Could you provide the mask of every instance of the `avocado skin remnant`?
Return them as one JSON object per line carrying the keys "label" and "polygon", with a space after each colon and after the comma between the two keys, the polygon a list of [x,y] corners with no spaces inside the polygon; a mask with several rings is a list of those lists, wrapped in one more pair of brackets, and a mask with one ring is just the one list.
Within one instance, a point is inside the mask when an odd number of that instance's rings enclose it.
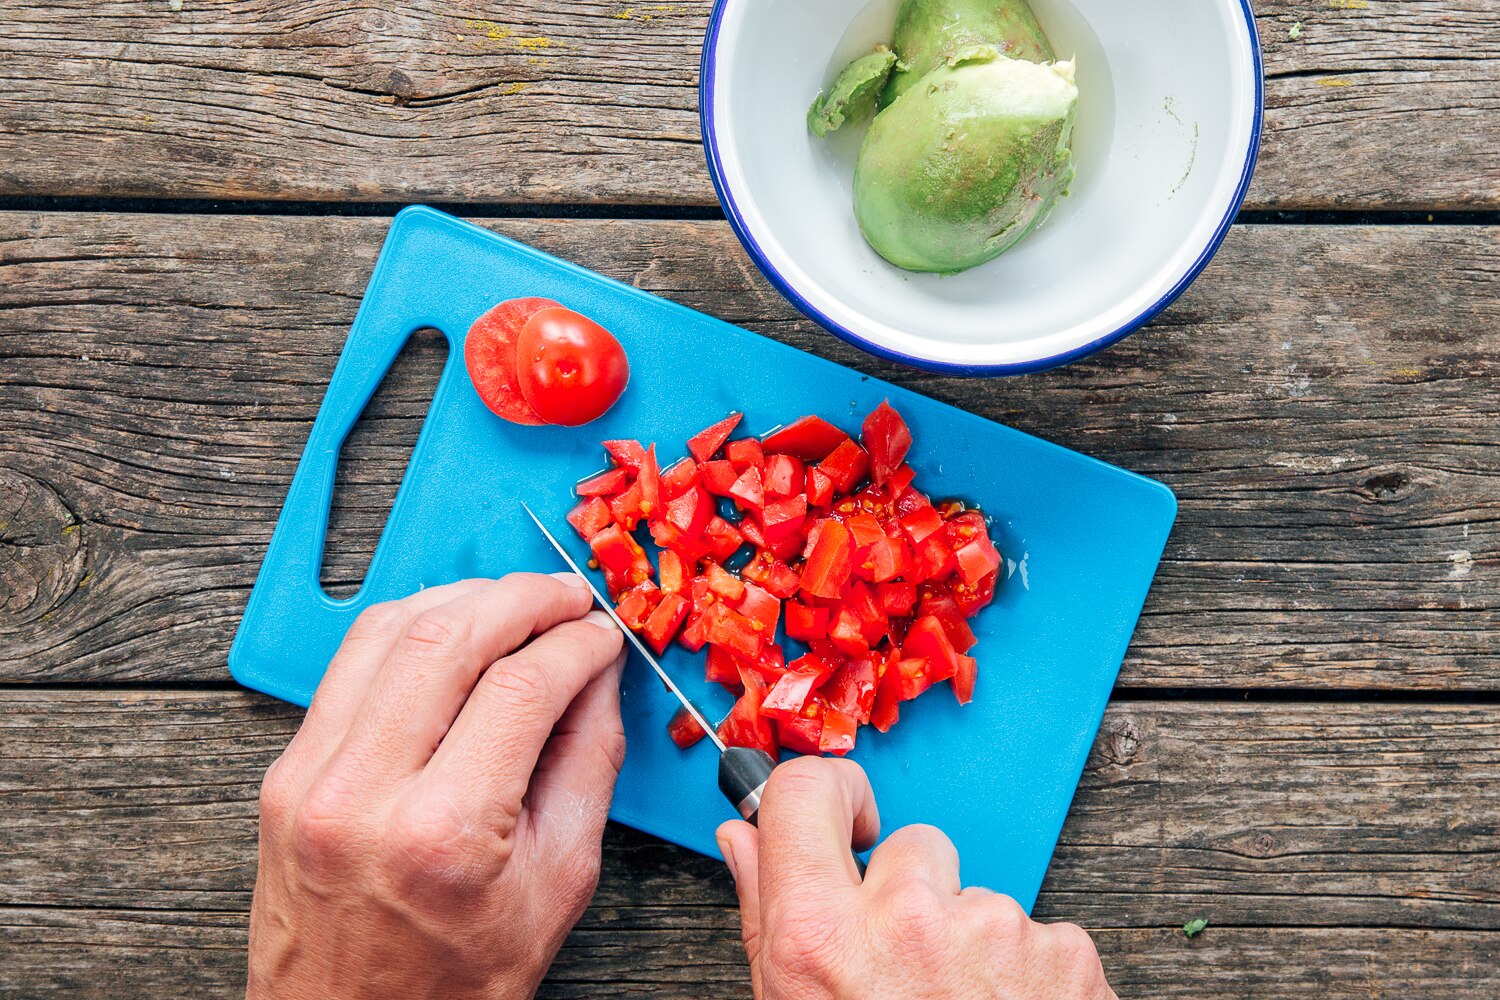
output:
{"label": "avocado skin remnant", "polygon": [[1057,197],[1065,193],[1074,173],[1070,144],[1078,94],[1071,61],[1045,65],[1005,57],[993,46],[978,46],[960,54],[927,74],[874,120],[861,148],[854,181],[855,211],[862,232],[872,247],[891,263],[911,271],[955,273],[990,261],[1017,243],[1048,215]]}
{"label": "avocado skin remnant", "polygon": [[898,12],[892,46],[903,62],[891,76],[880,98],[880,108],[887,107],[929,72],[976,46],[993,45],[1002,55],[1035,63],[1053,62],[1057,56],[1026,0],[904,0]]}
{"label": "avocado skin remnant", "polygon": [[896,54],[881,45],[874,52],[850,63],[841,73],[826,95],[820,94],[809,109],[807,122],[812,132],[821,138],[850,121],[858,121],[871,117],[876,109],[876,102],[892,72],[898,65]]}

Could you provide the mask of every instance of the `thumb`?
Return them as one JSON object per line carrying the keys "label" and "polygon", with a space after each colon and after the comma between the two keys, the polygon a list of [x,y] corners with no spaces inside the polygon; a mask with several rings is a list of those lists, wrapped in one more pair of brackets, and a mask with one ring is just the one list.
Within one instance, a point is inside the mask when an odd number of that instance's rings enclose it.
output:
{"label": "thumb", "polygon": [[716,830],[716,841],[735,880],[741,915],[742,937],[751,968],[756,996],[760,996],[758,959],[760,950],[760,897],[758,871],[758,830],[743,820],[733,820],[724,823]]}

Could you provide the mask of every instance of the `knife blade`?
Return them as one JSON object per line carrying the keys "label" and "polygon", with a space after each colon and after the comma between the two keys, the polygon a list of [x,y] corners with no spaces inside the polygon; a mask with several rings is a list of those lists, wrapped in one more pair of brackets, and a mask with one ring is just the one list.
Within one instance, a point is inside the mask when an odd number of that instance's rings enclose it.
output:
{"label": "knife blade", "polygon": [[704,731],[722,755],[726,746],[715,729],[661,666],[635,633],[625,625],[616,612],[611,601],[607,600],[569,554],[559,541],[529,507],[523,502],[522,507],[548,541],[567,564],[585,583],[600,608],[610,617],[639,654],[651,667],[666,686]]}

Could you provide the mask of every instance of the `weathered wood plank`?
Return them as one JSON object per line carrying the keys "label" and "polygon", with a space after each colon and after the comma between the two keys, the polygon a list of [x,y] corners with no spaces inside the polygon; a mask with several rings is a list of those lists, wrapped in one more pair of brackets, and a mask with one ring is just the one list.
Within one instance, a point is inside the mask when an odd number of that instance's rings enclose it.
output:
{"label": "weathered wood plank", "polygon": [[[1113,928],[1167,928],[1202,915],[1223,926],[1390,926],[1500,931],[1500,718],[1491,706],[1268,704],[1133,701],[1112,705],[1088,765],[1036,911],[1039,916]],[[242,911],[248,907],[255,863],[257,790],[261,775],[297,728],[299,711],[248,692],[0,690],[0,809],[8,819],[0,848],[0,906]],[[613,825],[606,839],[605,878],[584,928],[609,929],[642,905],[669,909],[653,926],[681,929],[733,926],[720,910],[733,905],[732,887],[718,863]]]}
{"label": "weathered wood plank", "polygon": [[[1238,227],[1198,284],[1148,330],[1093,358],[1051,373],[991,382],[932,377],[875,361],[815,330],[757,276],[721,223],[515,220],[495,228],[639,286],[1079,450],[1165,480],[1181,496],[1181,516],[1121,678],[1124,685],[1494,689],[1500,685],[1500,398],[1500,229],[1459,227]],[[224,679],[225,651],[388,221],[377,219],[12,214],[0,219],[0,535],[9,558],[0,562],[0,679],[78,681]],[[352,446],[355,485],[341,511],[347,536],[373,543],[401,469],[394,444],[418,425],[427,397],[396,388]],[[331,574],[358,577],[360,558],[338,552]]]}
{"label": "weathered wood plank", "polygon": [[[703,164],[697,115],[698,60],[709,0],[634,6],[615,0],[562,4],[518,0],[499,13],[483,5],[376,2],[349,8],[321,0],[289,6],[266,1],[204,5],[188,0],[180,11],[122,0],[54,0],[39,4],[7,3],[0,45],[0,194],[581,203],[713,204],[714,198]],[[1257,0],[1268,78],[1264,154],[1249,203],[1260,208],[1466,208],[1500,206],[1500,89],[1500,15],[1489,0],[1389,0],[1308,5],[1288,0]]]}
{"label": "weathered wood plank", "polygon": [[[1500,951],[1495,933],[1391,929],[1213,928],[1189,942],[1175,929],[1097,930],[1093,935],[1113,985],[1121,996],[1219,1000],[1243,1000],[1247,997],[1370,1000],[1440,997],[1450,1000],[1489,1000],[1494,996]],[[245,920],[242,915],[79,910],[0,909],[0,992],[22,998],[65,992],[78,1000],[127,1000],[165,996],[238,998],[244,995]],[[568,940],[538,995],[543,1000],[591,1000],[598,997],[653,997],[662,1000],[740,1000],[750,995],[743,957],[733,927],[704,927],[685,932],[633,925],[602,932],[578,931]]]}
{"label": "weathered wood plank", "polygon": [[[1212,998],[1254,996],[1492,996],[1497,985],[1496,852],[1500,802],[1492,795],[1500,765],[1493,712],[1462,707],[1130,704],[1113,708],[1085,777],[1038,914],[1088,923],[1121,995]],[[80,996],[230,995],[243,989],[244,910],[253,873],[255,784],[297,723],[296,711],[247,694],[175,692],[10,692],[0,700],[0,804],[9,819],[0,857],[0,992],[34,995],[61,989]],[[600,896],[564,949],[542,996],[643,995],[665,997],[745,996],[731,887],[717,865],[644,836],[612,828]],[[1171,926],[1200,914],[1216,923],[1191,943]]]}

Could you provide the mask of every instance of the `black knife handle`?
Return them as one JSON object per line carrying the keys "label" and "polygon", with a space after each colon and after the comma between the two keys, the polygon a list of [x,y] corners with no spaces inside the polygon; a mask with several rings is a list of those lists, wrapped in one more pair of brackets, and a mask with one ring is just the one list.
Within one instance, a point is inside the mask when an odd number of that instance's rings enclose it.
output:
{"label": "black knife handle", "polygon": [[[728,747],[721,753],[718,779],[720,790],[745,820],[753,825],[758,825],[758,813],[765,786],[776,766],[776,761],[763,751],[739,747]],[[851,855],[862,880],[866,872],[866,864],[851,847]]]}

